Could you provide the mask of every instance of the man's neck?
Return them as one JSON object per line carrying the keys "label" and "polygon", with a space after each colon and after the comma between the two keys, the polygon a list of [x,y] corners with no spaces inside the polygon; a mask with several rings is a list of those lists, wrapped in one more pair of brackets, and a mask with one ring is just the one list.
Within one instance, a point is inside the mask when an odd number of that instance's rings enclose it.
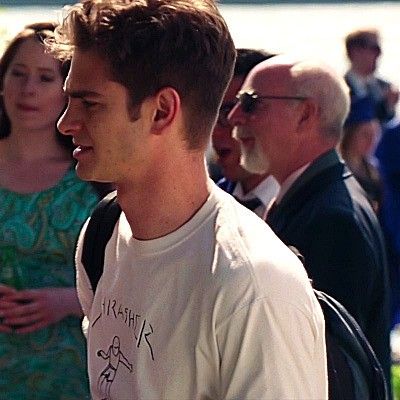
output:
{"label": "man's neck", "polygon": [[298,178],[308,167],[311,163],[306,163],[294,171],[288,176],[286,178],[281,184],[281,186],[277,196],[275,200],[277,202],[275,203],[280,203],[283,197]]}
{"label": "man's neck", "polygon": [[354,76],[359,77],[357,78],[365,79],[369,77],[373,76],[373,73],[369,72],[371,71],[366,71],[360,68],[355,67],[353,66],[350,71],[352,72]]}
{"label": "man's neck", "polygon": [[174,231],[191,219],[196,212],[200,209],[207,199],[211,190],[204,162],[197,162],[190,165],[173,165],[173,169],[163,166],[162,171],[153,174],[141,182],[125,182],[117,184],[118,201],[125,214],[131,228],[133,237],[142,240],[148,240],[162,237]]}

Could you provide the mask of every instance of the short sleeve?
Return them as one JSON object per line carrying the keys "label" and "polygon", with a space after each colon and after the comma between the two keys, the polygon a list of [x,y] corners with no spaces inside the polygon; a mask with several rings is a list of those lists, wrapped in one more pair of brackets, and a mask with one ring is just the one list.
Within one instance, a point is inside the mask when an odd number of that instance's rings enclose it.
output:
{"label": "short sleeve", "polygon": [[221,398],[228,399],[327,399],[327,382],[326,353],[324,337],[324,322],[322,312],[316,300],[312,303],[315,307],[314,312],[307,315],[306,310],[284,301],[260,299],[240,310],[226,320],[219,328],[217,332],[218,345],[221,359]]}

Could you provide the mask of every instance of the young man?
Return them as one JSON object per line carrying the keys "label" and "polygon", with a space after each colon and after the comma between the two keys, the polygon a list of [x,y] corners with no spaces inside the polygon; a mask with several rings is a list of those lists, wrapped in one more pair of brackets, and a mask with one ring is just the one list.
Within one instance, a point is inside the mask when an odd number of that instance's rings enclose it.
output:
{"label": "young man", "polygon": [[123,211],[106,250],[103,275],[94,294],[81,263],[83,228],[77,250],[77,284],[82,307],[89,321],[88,338],[89,373],[93,399],[273,399],[326,399],[326,364],[323,316],[301,264],[262,221],[213,184],[207,175],[204,154],[226,85],[230,79],[235,56],[234,46],[225,23],[212,0],[103,1],[87,0],[73,8],[59,32],[58,41],[53,47],[62,53],[69,49],[72,56],[71,70],[65,85],[69,100],[67,109],[58,125],[63,134],[72,135],[76,146],[77,172],[82,179],[113,182],[117,189],[118,201]]}
{"label": "young man", "polygon": [[241,155],[239,142],[232,137],[232,127],[228,121],[227,116],[236,103],[236,95],[240,88],[246,76],[255,65],[273,56],[273,55],[261,50],[238,48],[237,55],[233,76],[231,81],[228,86],[219,111],[217,122],[212,133],[212,143],[216,156],[216,161],[222,170],[223,178],[218,182],[218,186],[234,196],[237,200],[263,218],[267,208],[270,203],[275,197],[279,189],[279,185],[275,178],[268,174],[254,174],[244,169],[240,164],[240,159]]}
{"label": "young man", "polygon": [[387,121],[394,117],[396,105],[399,98],[399,91],[393,84],[376,76],[377,63],[381,53],[381,49],[379,32],[375,29],[360,29],[350,32],[345,39],[346,52],[350,63],[350,69],[346,72],[345,79],[351,90],[351,96],[356,100],[361,98],[368,97],[374,102],[376,116],[382,123]]}
{"label": "young man", "polygon": [[327,67],[319,63],[293,61],[283,56],[277,56],[257,65],[248,75],[239,94],[239,101],[228,118],[236,127],[234,134],[242,144],[242,162],[245,168],[254,173],[271,173],[281,185],[275,204],[267,214],[267,222],[275,232],[286,244],[295,246],[304,256],[306,268],[313,281],[314,287],[331,295],[341,302],[359,323],[381,363],[388,379],[390,374],[389,319],[388,284],[385,251],[380,226],[363,190],[342,161],[335,150],[341,137],[343,125],[349,110],[349,94],[345,81]]}

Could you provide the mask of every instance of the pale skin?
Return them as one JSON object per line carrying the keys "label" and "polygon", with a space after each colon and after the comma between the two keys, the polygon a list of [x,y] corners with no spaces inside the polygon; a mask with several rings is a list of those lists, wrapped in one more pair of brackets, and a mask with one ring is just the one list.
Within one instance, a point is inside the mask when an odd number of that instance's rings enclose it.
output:
{"label": "pale skin", "polygon": [[[238,103],[229,114],[230,123],[235,127],[235,136],[241,144],[245,157],[253,158],[257,152],[264,161],[262,167],[267,169],[277,180],[281,184],[295,171],[313,160],[323,153],[336,146],[337,139],[330,139],[320,133],[319,106],[314,99],[310,98],[303,101],[293,102],[267,99],[259,101],[253,113],[245,114]],[[243,84],[242,89],[254,90],[261,95],[293,95],[294,91],[291,69],[294,64],[290,62],[281,61],[280,57],[275,57],[257,65],[249,74]]]}
{"label": "pale skin", "polygon": [[[70,153],[57,142],[54,129],[56,121],[65,104],[65,97],[62,91],[62,79],[57,62],[44,52],[41,44],[32,39],[27,39],[19,48],[4,77],[4,102],[11,124],[11,131],[8,137],[0,141],[0,186],[19,193],[31,193],[44,190],[55,185],[67,171],[71,164]],[[24,334],[36,331],[54,323],[69,315],[82,315],[75,288],[48,288],[24,290],[18,291],[10,286],[0,285],[0,332]],[[12,329],[13,324],[22,326]]]}
{"label": "pale skin", "polygon": [[59,130],[64,134],[72,136],[77,148],[74,152],[74,157],[78,160],[77,172],[81,179],[113,182],[117,188],[118,200],[126,216],[131,228],[133,237],[143,240],[158,238],[174,231],[188,221],[205,202],[209,194],[208,179],[204,160],[205,142],[203,148],[189,151],[185,137],[184,112],[179,95],[174,88],[166,87],[142,102],[138,118],[132,118],[128,110],[128,93],[126,88],[110,78],[106,62],[94,52],[75,50],[70,72],[65,85],[66,93],[69,97],[69,106],[59,122]]}

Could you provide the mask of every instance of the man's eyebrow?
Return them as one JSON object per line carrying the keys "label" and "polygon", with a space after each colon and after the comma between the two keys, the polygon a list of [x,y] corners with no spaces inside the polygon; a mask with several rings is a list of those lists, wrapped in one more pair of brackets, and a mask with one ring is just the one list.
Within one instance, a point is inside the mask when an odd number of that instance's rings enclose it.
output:
{"label": "man's eyebrow", "polygon": [[69,90],[66,88],[64,88],[64,91],[66,95],[72,98],[79,98],[88,97],[95,98],[102,97],[100,96],[102,95],[97,92],[86,90],[79,90],[75,91],[73,90]]}

